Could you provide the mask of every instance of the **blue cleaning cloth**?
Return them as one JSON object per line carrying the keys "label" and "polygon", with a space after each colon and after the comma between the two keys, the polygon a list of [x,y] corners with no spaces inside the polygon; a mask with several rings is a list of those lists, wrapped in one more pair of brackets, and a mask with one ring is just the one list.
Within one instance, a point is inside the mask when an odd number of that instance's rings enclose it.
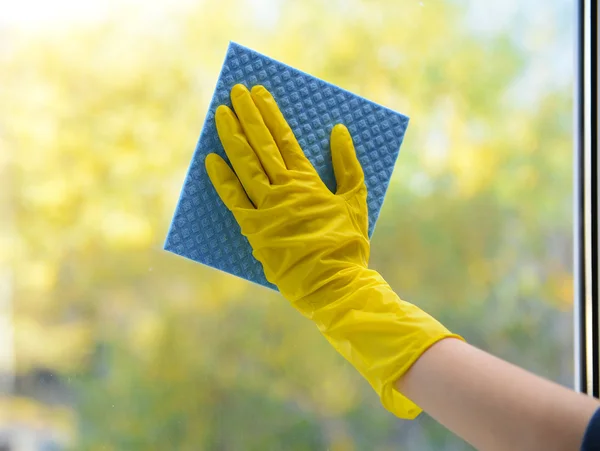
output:
{"label": "blue cleaning cloth", "polygon": [[408,117],[388,109],[238,44],[230,43],[202,131],[191,162],[165,243],[164,249],[195,261],[274,289],[277,288],[266,280],[261,264],[252,255],[252,249],[232,215],[219,198],[207,175],[204,164],[205,155],[215,152],[227,159],[217,134],[214,116],[218,106],[224,104],[231,107],[230,92],[234,85],[240,83],[250,88],[258,84],[265,86],[273,95],[306,155],[328,187],[334,192],[336,186],[331,159],[329,140],[331,130],[336,123],[344,123],[352,135],[359,160],[363,168],[368,192],[369,236],[372,235],[408,123]]}

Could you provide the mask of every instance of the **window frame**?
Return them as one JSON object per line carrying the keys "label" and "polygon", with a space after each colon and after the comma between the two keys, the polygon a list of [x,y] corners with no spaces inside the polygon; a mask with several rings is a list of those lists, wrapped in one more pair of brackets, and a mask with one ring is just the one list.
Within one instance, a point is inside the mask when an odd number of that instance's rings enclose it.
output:
{"label": "window frame", "polygon": [[598,245],[599,228],[598,215],[599,210],[598,195],[598,105],[598,6],[596,0],[578,0],[576,18],[576,69],[574,101],[575,125],[574,144],[575,148],[574,169],[574,270],[575,294],[574,305],[575,389],[592,396],[599,397],[599,366],[600,354],[599,350],[600,338],[599,330],[598,287],[599,272]]}

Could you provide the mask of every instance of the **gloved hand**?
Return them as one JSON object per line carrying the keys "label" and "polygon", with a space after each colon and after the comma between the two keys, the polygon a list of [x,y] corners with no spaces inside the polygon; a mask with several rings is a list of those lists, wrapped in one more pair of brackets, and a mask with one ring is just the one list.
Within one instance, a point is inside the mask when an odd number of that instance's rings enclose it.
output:
{"label": "gloved hand", "polygon": [[355,153],[351,137],[345,126],[338,124],[333,128],[331,136],[331,153],[338,190],[334,195],[322,181],[304,154],[272,96],[263,86],[255,86],[250,93],[242,84],[232,88],[231,97],[235,113],[225,106],[220,106],[215,114],[218,134],[235,173],[222,158],[215,154],[207,155],[205,163],[208,174],[220,198],[232,212],[253,249],[253,254],[262,265],[267,279],[303,314],[314,321],[327,340],[364,376],[379,395],[385,407],[402,418],[414,418],[421,410],[392,386],[428,347],[443,338],[458,337],[417,307],[400,299],[378,273],[368,269],[369,254],[367,196],[363,172]]}

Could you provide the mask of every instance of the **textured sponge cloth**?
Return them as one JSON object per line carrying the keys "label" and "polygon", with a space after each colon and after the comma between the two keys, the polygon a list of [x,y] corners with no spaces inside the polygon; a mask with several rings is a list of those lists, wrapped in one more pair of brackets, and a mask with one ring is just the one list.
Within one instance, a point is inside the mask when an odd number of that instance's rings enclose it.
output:
{"label": "textured sponge cloth", "polygon": [[192,159],[165,243],[165,250],[265,286],[277,289],[266,280],[261,264],[252,256],[252,249],[232,215],[219,198],[208,177],[204,165],[206,155],[214,152],[226,158],[217,134],[214,117],[217,107],[222,104],[231,106],[230,91],[235,84],[242,83],[249,88],[258,84],[265,86],[273,95],[306,155],[328,187],[335,192],[335,182],[329,145],[330,131],[335,124],[344,123],[351,133],[359,160],[363,168],[368,192],[369,236],[372,235],[408,123],[408,117],[390,110],[240,45],[230,43],[202,131]]}

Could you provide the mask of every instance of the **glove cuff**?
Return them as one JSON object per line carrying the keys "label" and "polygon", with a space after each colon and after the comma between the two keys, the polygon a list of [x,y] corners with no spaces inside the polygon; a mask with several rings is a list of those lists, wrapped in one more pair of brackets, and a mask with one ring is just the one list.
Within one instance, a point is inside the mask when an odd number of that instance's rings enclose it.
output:
{"label": "glove cuff", "polygon": [[378,394],[384,407],[401,418],[414,419],[422,410],[394,387],[395,383],[430,346],[445,338],[463,338],[451,332],[435,319],[413,304],[401,300],[377,271],[360,268],[348,268],[336,283],[326,286],[302,301],[303,313],[313,320],[326,339],[363,375]]}

